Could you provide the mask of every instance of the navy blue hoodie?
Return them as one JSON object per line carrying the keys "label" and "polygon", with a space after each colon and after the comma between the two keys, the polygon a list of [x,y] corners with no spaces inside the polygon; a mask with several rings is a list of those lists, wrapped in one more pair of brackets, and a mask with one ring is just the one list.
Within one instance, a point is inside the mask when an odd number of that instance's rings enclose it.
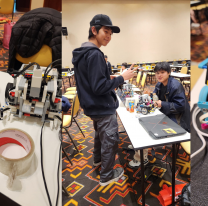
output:
{"label": "navy blue hoodie", "polygon": [[109,70],[104,59],[104,55],[101,51],[97,46],[90,42],[85,42],[87,43],[83,43],[81,47],[74,50],[73,53],[73,57],[72,62],[74,66],[75,76],[77,88],[77,91],[81,107],[83,108],[85,115],[90,116],[103,116],[115,114],[116,110],[119,106],[117,98],[114,89],[124,82],[123,76],[120,76],[111,80]]}
{"label": "navy blue hoodie", "polygon": [[[184,89],[181,83],[177,80],[170,76],[168,80],[167,89],[165,96],[166,100],[167,101],[162,101],[162,106],[160,111],[162,112],[172,120],[177,123],[183,128],[190,133],[190,106],[186,98]],[[155,87],[154,93],[156,93],[158,97],[159,95],[162,83],[158,82]]]}

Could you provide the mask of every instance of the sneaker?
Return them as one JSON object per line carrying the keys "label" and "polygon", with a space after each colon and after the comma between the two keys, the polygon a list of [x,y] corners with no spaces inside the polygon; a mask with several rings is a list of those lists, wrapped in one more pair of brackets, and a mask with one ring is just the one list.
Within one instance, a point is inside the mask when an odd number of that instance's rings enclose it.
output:
{"label": "sneaker", "polygon": [[101,165],[101,161],[99,162],[93,162],[93,166],[96,166],[94,167]]}
{"label": "sneaker", "polygon": [[[128,166],[132,168],[139,167],[141,164],[141,162],[134,159],[130,161],[128,165]],[[149,161],[148,159],[144,159],[144,165],[146,165],[150,162]]]}
{"label": "sneaker", "polygon": [[99,182],[101,186],[105,186],[115,181],[116,181],[120,180],[118,179],[122,177],[124,173],[124,169],[120,167],[117,168],[113,170],[114,175],[113,175],[112,179],[108,180],[109,181],[100,180],[100,182]]}

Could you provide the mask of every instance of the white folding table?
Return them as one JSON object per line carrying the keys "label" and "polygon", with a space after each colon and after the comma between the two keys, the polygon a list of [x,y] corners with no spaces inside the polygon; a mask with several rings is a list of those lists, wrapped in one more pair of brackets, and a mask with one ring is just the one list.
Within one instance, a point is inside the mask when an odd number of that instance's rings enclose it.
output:
{"label": "white folding table", "polygon": [[[40,138],[42,123],[39,118],[35,117],[26,117],[20,118],[14,117],[12,122],[0,120],[0,130],[8,128],[15,128],[20,129],[24,131],[30,135],[34,142],[35,146],[35,153],[34,157],[32,161],[31,167],[26,174],[21,175],[20,180],[23,188],[19,191],[12,191],[7,188],[7,181],[8,177],[0,172],[0,192],[2,193],[22,206],[45,206],[49,205],[46,193],[42,176],[40,158]],[[59,127],[51,130],[49,124],[45,123],[43,130],[42,136],[43,140],[43,164],[45,176],[46,181],[51,200],[53,205],[55,205],[57,193],[57,171],[59,159],[59,151],[61,142],[60,142],[58,134],[59,130]],[[2,106],[5,105],[5,89],[8,82],[13,82],[13,78],[9,74],[4,72],[0,72],[0,101]],[[62,193],[61,187],[62,183],[61,178],[61,172],[62,166],[60,164],[59,175],[59,199],[58,206],[62,206]]]}
{"label": "white folding table", "polygon": [[[181,142],[190,141],[190,134],[188,133],[178,136],[161,139],[153,139],[145,130],[139,122],[138,118],[136,118],[136,113],[132,113],[128,112],[126,108],[117,95],[119,102],[119,106],[117,110],[117,113],[133,146],[134,150],[140,150],[141,158],[141,169],[142,191],[142,205],[145,206],[145,198],[144,177],[144,166],[143,153],[143,149],[171,144],[172,144],[172,150],[173,154],[172,161],[173,168],[172,169],[172,200],[174,206],[175,197],[175,164],[176,160],[175,153],[175,144]],[[148,116],[159,114],[161,113],[158,109],[152,114],[148,114]]]}
{"label": "white folding table", "polygon": [[190,74],[184,74],[175,72],[171,72],[171,76],[173,77],[182,78],[190,78]]}

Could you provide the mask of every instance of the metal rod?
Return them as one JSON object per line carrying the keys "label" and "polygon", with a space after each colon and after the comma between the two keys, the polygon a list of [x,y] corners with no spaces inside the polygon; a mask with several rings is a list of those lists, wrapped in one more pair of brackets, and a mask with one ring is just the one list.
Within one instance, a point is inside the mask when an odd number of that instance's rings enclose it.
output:
{"label": "metal rod", "polygon": [[175,152],[176,146],[175,144],[172,144],[172,205],[175,206],[175,170],[176,156]]}
{"label": "metal rod", "polygon": [[144,182],[145,184],[144,169],[144,164],[143,153],[143,149],[140,150],[141,165],[141,177],[142,191],[142,206],[145,206],[145,189]]}

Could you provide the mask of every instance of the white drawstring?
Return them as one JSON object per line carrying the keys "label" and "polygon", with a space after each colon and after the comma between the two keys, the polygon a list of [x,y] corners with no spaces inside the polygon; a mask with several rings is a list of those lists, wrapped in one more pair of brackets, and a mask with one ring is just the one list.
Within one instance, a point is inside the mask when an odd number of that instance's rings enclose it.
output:
{"label": "white drawstring", "polygon": [[208,137],[208,134],[203,132],[199,130],[197,124],[196,125],[196,120],[197,114],[201,111],[199,107],[196,107],[193,112],[192,117],[193,126],[195,130],[198,134],[202,142],[203,143],[201,148],[196,151],[192,154],[191,155],[190,157],[192,158],[201,152],[206,146],[206,142],[203,136]]}

